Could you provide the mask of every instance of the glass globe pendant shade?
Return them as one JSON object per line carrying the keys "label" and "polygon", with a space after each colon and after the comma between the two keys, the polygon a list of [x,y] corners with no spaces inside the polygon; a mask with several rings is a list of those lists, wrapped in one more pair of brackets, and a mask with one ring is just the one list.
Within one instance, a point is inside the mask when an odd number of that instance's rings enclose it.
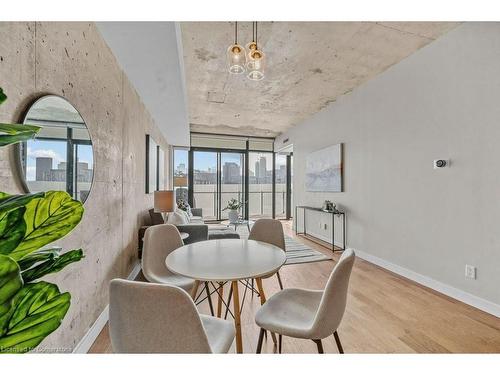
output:
{"label": "glass globe pendant shade", "polygon": [[251,80],[257,81],[264,79],[265,59],[265,54],[261,51],[257,49],[251,53],[251,58],[247,64],[248,75],[246,76]]}
{"label": "glass globe pendant shade", "polygon": [[227,59],[229,72],[233,74],[241,74],[245,72],[246,58],[245,49],[238,44],[234,44],[229,46],[227,52]]}
{"label": "glass globe pendant shade", "polygon": [[253,42],[248,43],[245,48],[246,48],[247,56],[246,54],[247,60],[247,68],[248,66],[248,65],[251,61],[253,59],[252,56],[253,52],[257,50],[257,45],[255,41],[251,41]]}

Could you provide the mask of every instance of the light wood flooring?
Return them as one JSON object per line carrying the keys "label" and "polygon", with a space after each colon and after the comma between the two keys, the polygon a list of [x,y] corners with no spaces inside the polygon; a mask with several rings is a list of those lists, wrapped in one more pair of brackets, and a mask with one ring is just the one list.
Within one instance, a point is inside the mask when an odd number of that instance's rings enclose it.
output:
{"label": "light wood flooring", "polygon": [[[345,353],[500,353],[500,319],[429,289],[365,261],[357,258],[352,273],[346,312],[338,331]],[[285,287],[299,287],[315,289],[322,289],[340,253],[336,252],[332,261],[286,266],[281,269],[280,273]],[[245,353],[255,353],[259,330],[254,321],[254,315],[260,304],[257,294],[252,298],[247,295],[242,317],[243,348]],[[283,353],[316,353],[316,345],[311,341],[283,337]],[[107,324],[91,348],[90,353],[112,353]],[[282,222],[286,234],[330,256],[332,252],[326,247],[293,233],[290,222]],[[277,279],[273,277],[263,281],[267,298],[279,290]],[[337,353],[334,337],[331,336],[323,341],[325,353]],[[270,336],[264,340],[262,353],[272,353],[276,351]],[[209,313],[208,303],[204,302],[199,308],[202,313]],[[240,297],[244,293],[241,286]],[[234,353],[234,343],[230,352]]]}

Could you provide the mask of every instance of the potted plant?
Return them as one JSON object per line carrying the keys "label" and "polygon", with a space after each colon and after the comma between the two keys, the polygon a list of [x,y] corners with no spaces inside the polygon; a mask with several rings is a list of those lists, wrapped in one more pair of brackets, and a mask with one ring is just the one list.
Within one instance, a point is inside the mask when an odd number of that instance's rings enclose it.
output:
{"label": "potted plant", "polygon": [[182,210],[188,212],[188,210],[190,207],[188,203],[184,200],[183,199],[179,199],[178,201],[177,199],[177,207]]}
{"label": "potted plant", "polygon": [[229,210],[228,213],[228,218],[230,223],[235,223],[238,221],[239,215],[239,209],[243,206],[243,202],[241,202],[235,198],[231,198],[228,202],[226,206],[222,211]]}

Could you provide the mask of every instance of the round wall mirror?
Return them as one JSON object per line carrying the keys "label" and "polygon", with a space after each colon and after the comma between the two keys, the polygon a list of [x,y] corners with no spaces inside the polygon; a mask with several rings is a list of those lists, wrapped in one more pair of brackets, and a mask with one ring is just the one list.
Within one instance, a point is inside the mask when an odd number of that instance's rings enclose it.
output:
{"label": "round wall mirror", "polygon": [[41,128],[35,139],[20,144],[20,156],[21,172],[26,190],[30,192],[37,192],[53,190],[59,190],[66,191],[75,199],[85,202],[90,192],[93,179],[94,163],[92,142],[86,125],[80,114],[68,101],[61,97],[50,95],[39,98],[28,110],[23,123],[26,124],[40,126]]}

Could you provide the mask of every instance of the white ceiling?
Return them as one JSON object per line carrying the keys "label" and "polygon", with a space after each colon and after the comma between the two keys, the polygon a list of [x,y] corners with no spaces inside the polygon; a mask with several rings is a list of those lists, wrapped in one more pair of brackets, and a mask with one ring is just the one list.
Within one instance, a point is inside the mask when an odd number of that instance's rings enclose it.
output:
{"label": "white ceiling", "polygon": [[[354,89],[455,27],[458,23],[416,22],[270,22],[259,23],[259,42],[267,57],[266,77],[259,82],[250,81],[243,75],[228,74],[225,59],[227,46],[234,40],[234,24],[226,22],[189,22],[181,24],[190,126],[192,131],[268,136],[274,136],[292,127]],[[239,23],[239,42],[244,45],[251,40],[251,22]]]}
{"label": "white ceiling", "polygon": [[102,35],[135,88],[168,142],[173,145],[189,146],[189,130],[183,62],[182,46],[176,24],[172,22],[98,22],[97,25]]}

